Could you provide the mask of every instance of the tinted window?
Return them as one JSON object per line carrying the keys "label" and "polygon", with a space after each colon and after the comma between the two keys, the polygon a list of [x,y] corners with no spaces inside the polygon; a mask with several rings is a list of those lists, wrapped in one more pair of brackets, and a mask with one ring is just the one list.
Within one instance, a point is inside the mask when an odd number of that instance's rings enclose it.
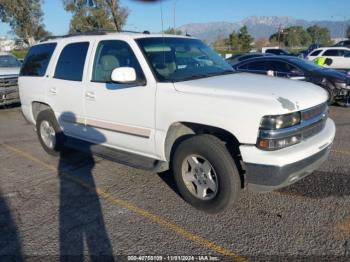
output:
{"label": "tinted window", "polygon": [[131,67],[135,69],[138,80],[143,80],[144,78],[141,68],[134,53],[126,42],[114,40],[107,40],[105,41],[101,41],[98,46],[96,52],[93,70],[92,81],[101,82],[110,82],[113,69],[120,67]]}
{"label": "tinted window", "polygon": [[296,68],[289,64],[284,62],[278,61],[268,61],[266,64],[266,70],[271,70],[277,72],[288,73],[292,71],[293,69],[296,70]]}
{"label": "tinted window", "polygon": [[248,68],[249,70],[260,71],[265,71],[265,62],[263,61],[257,61],[249,63],[248,64]]}
{"label": "tinted window", "polygon": [[89,42],[83,42],[77,43],[69,44],[65,46],[61,53],[58,61],[56,67],[55,74],[55,78],[66,80],[77,81],[81,81],[83,73],[86,56],[89,45]]}
{"label": "tinted window", "polygon": [[42,44],[34,46],[29,50],[27,55],[22,66],[22,68],[20,74],[22,76],[44,76],[44,75],[46,71],[50,60],[56,46],[56,43],[50,43],[48,44]]}
{"label": "tinted window", "polygon": [[317,56],[323,51],[321,50],[317,50],[313,52],[309,55],[312,56]]}
{"label": "tinted window", "polygon": [[343,55],[343,51],[342,50],[332,49],[330,50],[326,50],[323,55],[326,56],[341,56]]}

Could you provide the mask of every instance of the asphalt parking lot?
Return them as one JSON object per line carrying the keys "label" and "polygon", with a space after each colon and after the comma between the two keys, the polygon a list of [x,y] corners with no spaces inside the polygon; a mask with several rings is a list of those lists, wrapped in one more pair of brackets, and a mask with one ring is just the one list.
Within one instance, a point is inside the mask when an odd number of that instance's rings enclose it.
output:
{"label": "asphalt parking lot", "polygon": [[170,173],[157,174],[128,167],[96,157],[75,153],[56,158],[46,154],[41,147],[32,126],[27,124],[21,115],[19,108],[0,109],[0,259],[8,255],[15,255],[18,260],[33,260],[53,258],[83,258],[113,260],[112,255],[157,255],[168,256],[213,255],[212,259],[246,261],[297,258],[320,260],[350,260],[350,108],[331,107],[330,117],[337,123],[337,133],[333,149],[328,161],[311,176],[283,190],[265,194],[243,192],[239,203],[232,209],[217,215],[208,215],[194,209],[183,201],[176,192]]}

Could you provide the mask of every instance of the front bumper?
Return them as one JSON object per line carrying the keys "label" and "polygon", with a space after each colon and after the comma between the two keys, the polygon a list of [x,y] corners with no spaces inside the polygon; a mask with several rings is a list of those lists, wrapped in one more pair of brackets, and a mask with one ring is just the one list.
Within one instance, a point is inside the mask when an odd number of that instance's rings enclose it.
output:
{"label": "front bumper", "polygon": [[[240,147],[246,173],[246,180],[248,184],[248,188],[253,191],[263,192],[267,192],[288,186],[296,182],[310,174],[322,164],[328,157],[335,134],[335,127],[334,122],[328,118],[325,128],[318,134],[295,146],[272,152],[263,151],[256,148],[254,149],[247,146]],[[252,161],[254,157],[256,161]]]}
{"label": "front bumper", "polygon": [[5,89],[0,89],[0,106],[9,105],[9,104],[18,103],[20,102],[19,92],[18,88],[7,88]]}

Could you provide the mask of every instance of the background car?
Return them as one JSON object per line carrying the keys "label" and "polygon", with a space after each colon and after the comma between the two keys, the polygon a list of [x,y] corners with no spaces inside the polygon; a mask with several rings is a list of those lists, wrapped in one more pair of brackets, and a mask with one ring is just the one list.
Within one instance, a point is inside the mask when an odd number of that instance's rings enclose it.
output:
{"label": "background car", "polygon": [[248,53],[238,54],[231,57],[227,59],[226,58],[226,63],[227,62],[232,65],[237,64],[239,62],[244,61],[251,58],[267,56],[273,56],[273,54],[267,53],[259,53],[255,52],[257,53]]}
{"label": "background car", "polygon": [[314,64],[312,62],[295,57],[285,56],[274,56],[272,57],[266,57],[254,58],[244,61],[233,66],[234,69],[241,72],[247,72],[259,74],[267,74],[272,72],[274,76],[306,81],[311,82],[324,88],[329,92],[329,104],[336,102],[342,105],[348,105],[350,97],[350,76],[343,72],[338,71],[321,67]]}
{"label": "background car", "polygon": [[293,56],[292,54],[287,51],[283,49],[277,48],[263,48],[262,51],[262,53],[267,53],[275,55],[280,55]]}
{"label": "background car", "polygon": [[0,106],[8,105],[19,102],[18,81],[18,77],[21,65],[17,58],[11,54],[7,53],[0,53]]}
{"label": "background car", "polygon": [[350,40],[343,40],[345,41],[341,41],[334,45],[336,47],[345,47],[350,48]]}
{"label": "background car", "polygon": [[320,57],[330,58],[332,61],[331,65],[324,65],[327,67],[336,69],[349,70],[350,68],[350,49],[345,47],[324,47],[315,50],[308,55],[307,58],[308,60],[313,61],[317,58]]}

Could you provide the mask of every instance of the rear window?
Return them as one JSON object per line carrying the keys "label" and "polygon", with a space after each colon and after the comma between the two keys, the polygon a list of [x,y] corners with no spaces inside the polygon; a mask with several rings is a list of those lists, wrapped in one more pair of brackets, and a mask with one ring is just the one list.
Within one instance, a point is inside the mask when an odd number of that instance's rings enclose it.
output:
{"label": "rear window", "polygon": [[42,44],[34,46],[29,50],[21,69],[20,76],[44,76],[48,66],[49,62],[57,44],[55,43],[49,43],[47,44]]}
{"label": "rear window", "polygon": [[54,77],[58,79],[68,80],[73,81],[81,81],[82,79],[85,62],[86,57],[89,45],[89,42],[81,42],[69,44],[63,48],[57,63]]}

